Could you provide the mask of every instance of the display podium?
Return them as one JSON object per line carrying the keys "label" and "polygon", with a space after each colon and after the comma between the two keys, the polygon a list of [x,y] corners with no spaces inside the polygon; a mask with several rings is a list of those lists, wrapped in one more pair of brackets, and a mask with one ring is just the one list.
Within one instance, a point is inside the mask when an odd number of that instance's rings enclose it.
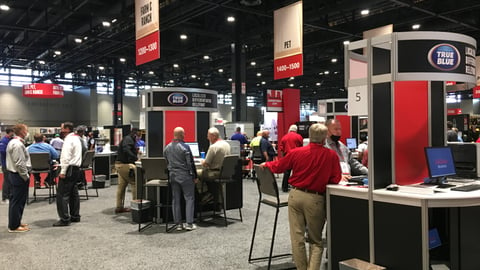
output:
{"label": "display podium", "polygon": [[[480,214],[480,192],[450,192],[424,195],[385,190],[389,184],[408,185],[422,182],[428,175],[424,151],[425,146],[446,146],[446,116],[445,81],[463,82],[468,90],[476,84],[475,56],[476,40],[462,34],[439,32],[404,32],[389,34],[353,42],[345,46],[345,84],[348,89],[349,115],[368,115],[368,139],[369,163],[368,188],[333,186],[327,188],[328,249],[329,269],[338,269],[338,262],[348,259],[357,258],[392,269],[429,270],[432,265],[446,265],[451,269],[474,270],[480,265],[474,260],[480,249],[476,244],[480,240],[479,221],[474,219]],[[438,230],[441,246],[429,249],[429,233],[431,229]]]}

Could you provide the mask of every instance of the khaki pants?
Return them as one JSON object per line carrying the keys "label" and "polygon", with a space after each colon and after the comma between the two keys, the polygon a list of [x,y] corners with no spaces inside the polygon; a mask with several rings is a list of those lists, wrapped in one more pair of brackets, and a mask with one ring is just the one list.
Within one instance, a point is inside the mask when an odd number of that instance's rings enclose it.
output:
{"label": "khaki pants", "polygon": [[[292,189],[289,194],[288,205],[288,210],[290,230],[290,234],[293,258],[295,262],[297,269],[302,270],[316,270],[320,269],[323,250],[322,239],[322,231],[326,221],[325,200],[325,196],[316,194],[308,193],[303,191]],[[306,227],[308,227],[308,231],[310,246],[309,258],[308,259],[305,244],[305,235]]]}
{"label": "khaki pants", "polygon": [[132,199],[135,200],[137,192],[136,191],[135,175],[129,176],[130,169],[133,169],[136,173],[136,166],[133,164],[127,164],[116,162],[115,165],[118,175],[118,184],[116,198],[116,208],[123,208],[124,206],[126,188],[130,183],[132,194]]}

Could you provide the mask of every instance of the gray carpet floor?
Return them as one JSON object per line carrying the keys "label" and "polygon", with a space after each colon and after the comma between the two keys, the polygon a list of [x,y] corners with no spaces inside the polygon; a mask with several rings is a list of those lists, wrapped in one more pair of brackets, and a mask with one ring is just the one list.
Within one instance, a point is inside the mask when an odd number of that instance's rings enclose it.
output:
{"label": "gray carpet floor", "polygon": [[[9,233],[7,229],[8,213],[8,205],[0,204],[0,234],[0,269],[266,269],[267,262],[263,261],[252,264],[247,262],[258,200],[257,184],[249,180],[244,180],[243,190],[244,194],[243,221],[231,221],[228,227],[224,227],[219,219],[216,223],[197,223],[198,229],[194,231],[185,231],[166,233],[164,224],[156,224],[142,232],[137,231],[138,225],[132,222],[131,213],[114,214],[116,186],[98,190],[100,196],[81,201],[81,222],[67,227],[51,227],[57,219],[55,203],[49,204],[47,200],[40,200],[26,206],[22,222],[30,224],[31,231],[24,233]],[[267,256],[270,246],[275,209],[262,205],[253,256]],[[289,240],[287,209],[283,208],[280,212],[275,243],[274,254],[290,253],[290,238]],[[281,259],[274,259],[271,269],[280,269],[294,266],[291,256]],[[227,215],[235,219],[239,216],[238,210],[228,210]],[[127,193],[127,200],[130,200],[131,193]]]}

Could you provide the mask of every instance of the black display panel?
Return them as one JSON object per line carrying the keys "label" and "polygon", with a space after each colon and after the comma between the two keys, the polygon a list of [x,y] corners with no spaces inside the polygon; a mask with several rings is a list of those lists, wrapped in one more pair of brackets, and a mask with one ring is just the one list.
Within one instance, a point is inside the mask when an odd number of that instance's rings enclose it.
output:
{"label": "black display panel", "polygon": [[186,108],[184,107],[203,108],[210,108],[217,109],[217,95],[212,93],[191,92],[173,91],[163,91],[161,92],[153,92],[152,103],[152,107],[179,107]]}

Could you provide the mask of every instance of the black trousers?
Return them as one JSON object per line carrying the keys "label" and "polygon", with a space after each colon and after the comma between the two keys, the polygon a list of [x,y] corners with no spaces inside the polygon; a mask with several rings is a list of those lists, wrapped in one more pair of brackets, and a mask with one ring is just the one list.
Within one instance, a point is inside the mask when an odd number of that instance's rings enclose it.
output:
{"label": "black trousers", "polygon": [[20,225],[24,210],[28,197],[28,189],[30,180],[25,181],[18,173],[9,172],[8,174],[11,186],[11,194],[9,204],[9,213],[8,228],[12,230],[17,229]]}
{"label": "black trousers", "polygon": [[7,169],[6,171],[6,166],[2,166],[2,168],[4,179],[2,186],[2,200],[5,200],[10,199],[11,191],[11,187],[10,180],[8,175],[9,173]]}
{"label": "black trousers", "polygon": [[286,170],[283,175],[282,188],[283,191],[288,191],[288,181],[291,174],[291,170]]}
{"label": "black trousers", "polygon": [[80,176],[80,169],[77,167],[69,167],[66,177],[59,179],[56,198],[57,210],[58,215],[63,222],[70,222],[71,218],[78,219],[80,218],[80,201],[77,184]]}

